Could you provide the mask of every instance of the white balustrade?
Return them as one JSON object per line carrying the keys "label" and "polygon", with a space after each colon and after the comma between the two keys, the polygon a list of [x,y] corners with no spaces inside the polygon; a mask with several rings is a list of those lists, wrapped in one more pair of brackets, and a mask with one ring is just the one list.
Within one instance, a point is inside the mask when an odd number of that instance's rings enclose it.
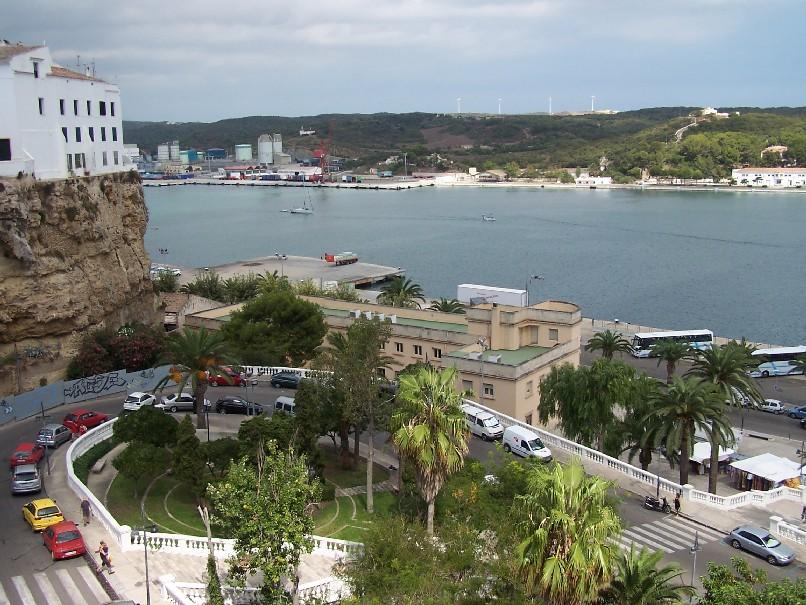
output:
{"label": "white balustrade", "polygon": [[802,546],[806,546],[806,531],[795,525],[790,523],[788,523],[778,516],[771,516],[769,531],[775,535],[794,542]]}

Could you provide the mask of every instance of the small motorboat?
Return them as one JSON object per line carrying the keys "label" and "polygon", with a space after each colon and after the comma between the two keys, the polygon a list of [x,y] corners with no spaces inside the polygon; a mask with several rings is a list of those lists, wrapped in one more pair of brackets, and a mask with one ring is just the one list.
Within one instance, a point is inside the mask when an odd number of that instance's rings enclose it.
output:
{"label": "small motorboat", "polygon": [[485,214],[483,215],[482,216],[482,220],[486,222],[494,222],[497,220],[496,219],[493,215],[489,214]]}

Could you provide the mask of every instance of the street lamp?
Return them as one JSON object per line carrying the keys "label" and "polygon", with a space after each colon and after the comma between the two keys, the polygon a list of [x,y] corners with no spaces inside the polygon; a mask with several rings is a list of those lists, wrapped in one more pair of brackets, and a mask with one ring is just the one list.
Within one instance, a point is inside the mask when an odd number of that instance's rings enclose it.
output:
{"label": "street lamp", "polygon": [[[696,566],[697,554],[702,548],[700,545],[698,537],[698,531],[695,531],[695,535],[693,545],[689,548],[690,552],[693,556],[692,572],[691,579],[691,586],[694,587],[695,586]],[[693,602],[693,594],[690,598],[690,602]]]}
{"label": "street lamp", "polygon": [[479,394],[479,399],[481,404],[483,402],[484,392],[484,360],[483,356],[485,351],[489,349],[487,338],[482,336],[483,337],[479,337],[477,343],[481,347],[480,360],[480,368],[481,382]]}
{"label": "street lamp", "polygon": [[[144,547],[145,573],[146,595],[146,604],[151,605],[148,559],[148,547],[147,534],[148,532],[155,533],[157,532],[157,528],[156,524],[146,525],[145,524],[140,527],[134,527],[135,536],[142,534],[142,539]],[[144,522],[145,518],[144,507],[141,502],[141,516]]]}
{"label": "street lamp", "polygon": [[533,280],[544,280],[543,276],[539,275],[532,275],[527,278],[526,285],[526,306],[529,307],[529,286]]}
{"label": "street lamp", "polygon": [[[45,444],[45,454],[48,476],[52,475],[51,474],[51,465],[49,453],[50,452],[49,447]],[[45,414],[44,405],[42,401],[40,401],[41,414],[42,424],[42,428],[44,428],[47,420],[52,416]]]}

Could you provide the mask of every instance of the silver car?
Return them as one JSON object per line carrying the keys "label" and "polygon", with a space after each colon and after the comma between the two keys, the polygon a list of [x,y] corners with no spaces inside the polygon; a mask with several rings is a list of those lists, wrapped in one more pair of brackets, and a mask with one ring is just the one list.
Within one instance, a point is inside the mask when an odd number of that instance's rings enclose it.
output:
{"label": "silver car", "polygon": [[11,474],[11,494],[21,494],[37,492],[41,491],[42,487],[41,477],[37,466],[32,464],[25,464],[14,467]]}
{"label": "silver car", "polygon": [[47,447],[55,448],[65,442],[70,441],[72,434],[70,430],[66,426],[59,424],[52,423],[46,425],[40,429],[37,437],[36,442]]}
{"label": "silver car", "polygon": [[793,550],[783,544],[766,530],[752,525],[742,525],[731,531],[728,537],[731,545],[737,549],[742,549],[758,555],[765,559],[772,565],[788,565],[796,558]]}

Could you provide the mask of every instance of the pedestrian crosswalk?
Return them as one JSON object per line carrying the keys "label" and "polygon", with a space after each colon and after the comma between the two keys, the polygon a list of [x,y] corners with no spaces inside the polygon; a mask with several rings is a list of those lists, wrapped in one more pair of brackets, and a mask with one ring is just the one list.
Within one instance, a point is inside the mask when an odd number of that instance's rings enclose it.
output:
{"label": "pedestrian crosswalk", "polygon": [[58,563],[44,572],[0,578],[0,605],[96,605],[107,602],[109,599],[92,571],[85,565],[74,567],[59,567]]}
{"label": "pedestrian crosswalk", "polygon": [[620,537],[609,539],[623,550],[629,551],[632,545],[637,552],[642,548],[652,551],[659,551],[668,554],[683,550],[687,550],[693,545],[696,535],[699,545],[724,539],[725,535],[679,516],[671,515],[667,515],[654,522],[624,528]]}

